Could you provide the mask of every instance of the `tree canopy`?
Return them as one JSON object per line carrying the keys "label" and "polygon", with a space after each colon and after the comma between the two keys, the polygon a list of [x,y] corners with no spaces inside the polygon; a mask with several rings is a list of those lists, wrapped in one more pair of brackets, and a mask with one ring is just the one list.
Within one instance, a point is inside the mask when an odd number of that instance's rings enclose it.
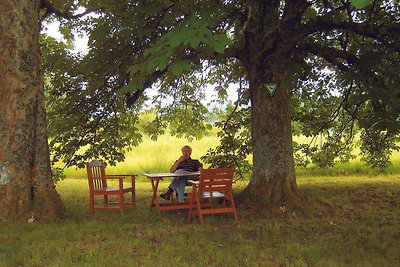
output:
{"label": "tree canopy", "polygon": [[[221,129],[221,145],[208,153],[204,159],[214,166],[234,166],[241,173],[251,168],[244,160],[249,153],[254,154],[251,180],[243,195],[267,203],[282,203],[298,197],[293,163],[306,165],[312,161],[322,167],[333,165],[337,160],[349,160],[356,137],[366,162],[374,167],[383,169],[388,163],[390,152],[398,147],[400,125],[399,54],[399,1],[249,1],[243,0],[221,1],[89,1],[76,1],[72,11],[80,7],[93,12],[76,20],[62,21],[62,30],[67,34],[71,29],[89,35],[89,52],[85,55],[72,55],[53,42],[58,49],[48,49],[46,68],[51,86],[48,91],[49,129],[54,160],[62,160],[68,165],[80,166],[90,158],[100,157],[112,163],[123,159],[123,148],[139,143],[143,133],[147,133],[155,139],[167,129],[173,134],[189,137],[198,137],[209,127],[206,122],[210,112],[204,104],[205,88],[210,85],[216,89],[219,103],[225,103],[227,92],[235,84],[239,98],[237,102],[230,105],[224,116],[226,120],[217,124]],[[139,113],[150,108],[156,117],[139,130],[137,124]],[[292,144],[292,134],[311,136],[311,144]],[[278,86],[273,94],[268,90],[271,83]],[[319,144],[314,141],[319,137],[324,139]]]}
{"label": "tree canopy", "polygon": [[[57,160],[61,158],[69,165],[81,166],[84,161],[94,156],[102,156],[112,163],[123,159],[122,148],[139,143],[141,135],[135,125],[138,111],[143,110],[145,101],[149,101],[156,112],[156,119],[143,128],[155,138],[170,126],[172,133],[199,137],[208,111],[201,101],[204,97],[206,84],[213,85],[223,103],[229,83],[242,84],[238,90],[241,97],[235,112],[249,108],[248,77],[245,69],[247,49],[245,31],[265,33],[259,43],[261,48],[248,51],[265,58],[270,68],[280,63],[269,57],[278,46],[288,46],[291,52],[290,80],[285,81],[294,91],[294,112],[292,118],[295,133],[317,138],[322,132],[326,137],[323,146],[307,145],[295,145],[301,163],[306,164],[312,161],[321,166],[331,165],[336,158],[349,159],[355,134],[361,131],[360,142],[365,159],[373,166],[385,166],[391,150],[395,149],[399,131],[399,77],[395,67],[399,64],[398,26],[399,18],[399,6],[397,1],[333,1],[272,1],[263,11],[265,25],[251,25],[254,5],[247,1],[187,1],[180,3],[173,1],[153,1],[145,3],[141,1],[78,1],[76,5],[54,2],[52,6],[66,14],[73,14],[80,6],[93,13],[78,20],[62,20],[62,32],[69,36],[71,29],[89,35],[89,53],[83,56],[72,55],[49,38],[43,38],[46,69],[51,81],[48,105],[52,149]],[[226,155],[234,149],[243,150],[248,141],[236,146],[231,141],[208,155]],[[294,36],[285,36],[284,27],[298,27]],[[154,97],[145,92],[152,86],[159,91]],[[80,154],[76,152],[87,145],[93,147]],[[250,129],[250,123],[245,123],[235,128]],[[243,130],[241,135],[250,138],[250,130]],[[125,103],[134,108],[127,111]],[[185,127],[188,123],[195,127]]]}

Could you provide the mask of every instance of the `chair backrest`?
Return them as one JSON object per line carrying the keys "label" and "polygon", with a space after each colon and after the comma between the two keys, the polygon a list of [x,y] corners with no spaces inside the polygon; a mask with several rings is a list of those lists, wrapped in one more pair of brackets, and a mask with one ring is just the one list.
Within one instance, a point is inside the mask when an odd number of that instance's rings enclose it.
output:
{"label": "chair backrest", "polygon": [[86,163],[87,175],[88,177],[89,189],[92,190],[103,188],[107,187],[107,181],[105,175],[105,169],[103,161],[97,160],[93,160],[93,161]]}
{"label": "chair backrest", "polygon": [[233,177],[234,172],[232,168],[219,168],[215,169],[204,169],[200,170],[199,185],[199,189],[200,193],[207,192],[220,191],[220,192],[224,191],[225,192],[230,191],[232,187]]}

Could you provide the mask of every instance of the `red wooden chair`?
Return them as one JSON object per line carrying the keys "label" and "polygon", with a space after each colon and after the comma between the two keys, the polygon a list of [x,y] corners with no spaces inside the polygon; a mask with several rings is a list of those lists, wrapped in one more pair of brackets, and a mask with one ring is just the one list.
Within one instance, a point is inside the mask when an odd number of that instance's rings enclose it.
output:
{"label": "red wooden chair", "polygon": [[[200,170],[200,176],[198,181],[190,181],[193,183],[188,220],[192,219],[193,212],[199,216],[200,223],[203,223],[203,214],[232,213],[235,220],[238,219],[234,201],[232,192],[233,174],[233,168],[220,168],[218,169],[204,169]],[[218,201],[218,206],[212,205],[217,203],[212,203],[209,205],[201,205],[204,200],[212,201],[215,198],[223,201]],[[229,206],[227,205],[229,201]]]}
{"label": "red wooden chair", "polygon": [[[124,204],[131,204],[132,208],[136,208],[135,195],[135,183],[136,175],[105,175],[105,167],[103,162],[99,160],[93,160],[93,161],[86,163],[87,175],[88,176],[89,190],[90,195],[89,200],[89,210],[90,214],[94,214],[95,210],[119,210],[123,214]],[[95,205],[95,196],[103,196],[104,200],[103,205]],[[109,187],[107,183],[108,180],[118,180],[118,187]],[[131,186],[124,188],[124,180],[127,176],[131,176]],[[124,193],[131,193],[131,200],[124,202]],[[110,202],[109,200],[109,196],[115,196],[118,201]]]}

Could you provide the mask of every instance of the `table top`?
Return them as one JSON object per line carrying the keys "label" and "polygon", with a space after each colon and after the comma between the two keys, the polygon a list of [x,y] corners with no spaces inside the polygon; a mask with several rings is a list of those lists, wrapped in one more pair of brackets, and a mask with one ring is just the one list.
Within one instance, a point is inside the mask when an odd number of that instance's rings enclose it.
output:
{"label": "table top", "polygon": [[200,174],[199,170],[198,172],[194,172],[180,173],[149,173],[142,174],[145,176],[149,178],[157,178],[170,177],[174,177],[191,176],[199,176]]}

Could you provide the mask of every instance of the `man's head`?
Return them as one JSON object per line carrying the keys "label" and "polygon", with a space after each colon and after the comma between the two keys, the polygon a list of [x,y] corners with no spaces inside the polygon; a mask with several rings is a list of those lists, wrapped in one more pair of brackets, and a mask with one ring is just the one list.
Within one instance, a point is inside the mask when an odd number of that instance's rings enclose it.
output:
{"label": "man's head", "polygon": [[187,156],[185,157],[190,158],[192,150],[190,146],[186,145],[184,146],[183,146],[181,150],[182,150],[182,155]]}

